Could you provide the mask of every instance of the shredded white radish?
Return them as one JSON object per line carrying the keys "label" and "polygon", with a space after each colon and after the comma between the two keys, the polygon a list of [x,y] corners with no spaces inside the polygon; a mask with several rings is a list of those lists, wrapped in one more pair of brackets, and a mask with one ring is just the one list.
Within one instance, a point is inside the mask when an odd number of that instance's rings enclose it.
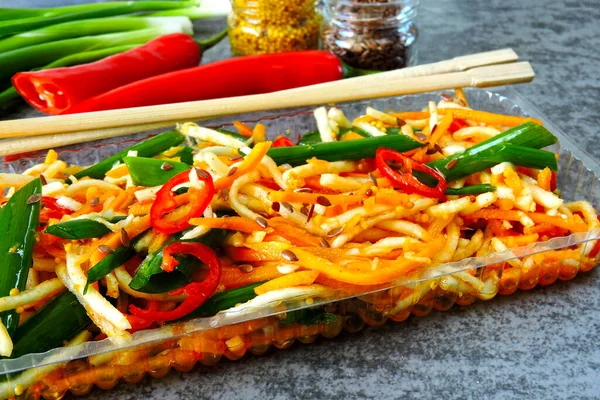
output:
{"label": "shredded white radish", "polygon": [[295,167],[285,171],[282,175],[283,180],[291,187],[300,187],[299,182],[300,184],[302,178],[329,173],[336,173],[351,172],[356,169],[356,162],[343,161],[331,162],[318,161],[316,162],[310,162],[307,164]]}
{"label": "shredded white radish", "polygon": [[63,183],[58,181],[53,181],[55,182],[50,182],[42,187],[42,195],[45,196],[49,196],[54,197],[61,194],[65,193],[66,189],[64,184]]}
{"label": "shredded white radish", "polygon": [[466,215],[471,214],[481,209],[489,206],[495,202],[499,198],[494,192],[484,193],[480,194],[476,197],[475,202],[469,204],[461,211],[461,215]]}
{"label": "shredded white radish", "polygon": [[377,110],[369,106],[366,109],[366,115],[373,117],[381,121],[389,124],[396,125],[397,123],[397,119],[386,113]]}
{"label": "shredded white radish", "polygon": [[10,357],[12,353],[13,349],[13,343],[11,338],[1,319],[0,321],[0,356],[6,357]]}
{"label": "shredded white radish", "polygon": [[537,185],[537,181],[530,177],[529,176],[521,175],[521,181],[524,186],[530,191],[534,201],[548,209],[557,209],[563,204],[563,200],[551,192],[547,191],[543,189]]}
{"label": "shredded white radish", "polygon": [[376,227],[398,233],[411,236],[423,240],[429,240],[430,236],[426,230],[422,227],[416,223],[404,220],[389,220],[377,224]]}
{"label": "shredded white radish", "polygon": [[347,119],[343,112],[337,108],[333,107],[328,111],[328,117],[330,121],[334,121],[339,127],[347,128],[351,128],[352,127],[352,123]]}
{"label": "shredded white radish", "polygon": [[64,290],[64,286],[58,277],[44,281],[31,289],[23,291],[16,295],[4,297],[0,298],[0,312],[2,312],[35,303],[45,298],[48,298]]}
{"label": "shredded white radish", "polygon": [[462,128],[456,131],[453,135],[454,139],[460,141],[469,139],[474,137],[481,136],[486,138],[490,138],[498,135],[502,131],[492,127],[472,126],[468,127]]}
{"label": "shredded white radish", "polygon": [[223,146],[233,147],[238,149],[244,147],[245,143],[230,136],[209,128],[201,127],[194,123],[184,123],[178,127],[181,133],[187,136]]}
{"label": "shredded white radish", "polygon": [[241,187],[249,183],[255,182],[260,177],[258,171],[254,171],[247,174],[241,176],[234,181],[230,189],[229,194],[229,200],[232,208],[241,216],[254,220],[260,216],[258,214],[251,210],[238,199],[238,194]]}
{"label": "shredded white radish", "polygon": [[0,188],[13,187],[19,187],[24,185],[34,179],[34,177],[20,174],[6,173],[0,173]]}
{"label": "shredded white radish", "polygon": [[134,194],[136,198],[139,202],[142,202],[146,200],[153,199],[156,197],[156,193],[163,187],[161,186],[157,186],[153,187],[149,187],[144,189],[136,190]]}
{"label": "shredded white radish", "polygon": [[231,315],[248,312],[251,312],[258,308],[268,305],[276,305],[285,300],[300,299],[325,293],[330,289],[324,286],[316,284],[302,287],[292,287],[278,290],[274,290],[258,296],[247,302],[221,312],[227,315]]}
{"label": "shredded white radish", "polygon": [[428,213],[436,217],[439,217],[451,214],[455,214],[467,208],[471,203],[469,197],[463,197],[461,198],[447,201],[436,205],[431,207],[427,211]]}
{"label": "shredded white radish", "polygon": [[69,210],[74,211],[78,211],[82,206],[82,204],[77,201],[72,199],[72,198],[64,196],[60,196],[56,199],[56,203],[60,206]]}
{"label": "shredded white radish", "polygon": [[492,174],[497,175],[502,175],[507,168],[515,169],[515,165],[509,162],[503,162],[499,164],[498,164],[491,168],[491,170]]}
{"label": "shredded white radish", "polygon": [[370,135],[375,136],[384,136],[387,134],[376,127],[367,122],[363,121],[356,123],[356,126],[361,129],[369,133]]}
{"label": "shredded white radish", "polygon": [[315,109],[313,114],[317,124],[317,128],[320,134],[322,142],[331,142],[335,141],[335,134],[331,128],[327,114],[326,107],[320,107]]}
{"label": "shredded white radish", "polygon": [[105,190],[114,190],[120,192],[123,190],[117,185],[101,180],[97,179],[82,179],[70,185],[66,190],[65,195],[71,197],[80,191],[90,189],[88,188],[94,187]]}

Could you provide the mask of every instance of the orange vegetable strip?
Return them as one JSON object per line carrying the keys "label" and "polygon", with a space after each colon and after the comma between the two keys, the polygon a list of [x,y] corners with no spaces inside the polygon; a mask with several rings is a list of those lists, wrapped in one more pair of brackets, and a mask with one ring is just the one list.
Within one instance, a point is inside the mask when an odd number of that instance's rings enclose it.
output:
{"label": "orange vegetable strip", "polygon": [[453,121],[453,116],[451,113],[447,113],[442,119],[437,126],[429,138],[429,145],[419,149],[416,155],[417,157],[422,159],[425,155],[428,149],[432,149],[435,145],[447,132],[449,128]]}
{"label": "orange vegetable strip", "polygon": [[256,145],[256,143],[264,142],[266,139],[266,126],[260,123],[257,123],[254,128],[252,132],[253,141]]}
{"label": "orange vegetable strip", "polygon": [[525,246],[531,243],[536,242],[539,238],[539,234],[529,234],[531,235],[512,236],[496,237],[501,241],[509,248],[521,246]]}
{"label": "orange vegetable strip", "polygon": [[255,145],[251,152],[247,155],[242,163],[238,166],[236,171],[234,174],[219,179],[214,183],[215,191],[230,187],[237,178],[257,168],[271,146],[271,142],[262,142]]}
{"label": "orange vegetable strip", "polygon": [[363,139],[363,136],[359,135],[359,134],[352,131],[350,131],[345,134],[344,134],[340,140],[343,141],[354,140],[359,139]]}
{"label": "orange vegetable strip", "polygon": [[[305,250],[297,248],[290,249],[299,259],[298,264],[305,268],[318,271],[328,277],[343,282],[358,285],[374,285],[386,283],[407,275],[419,268],[424,263],[410,260],[396,260],[392,261],[393,265],[379,269],[372,270],[372,262],[366,262],[364,269],[350,269],[328,260],[324,258],[318,257]],[[359,261],[354,264],[360,264]]]}
{"label": "orange vegetable strip", "polygon": [[466,119],[478,122],[482,122],[491,125],[495,125],[511,127],[520,125],[526,122],[533,122],[543,126],[541,121],[537,119],[524,117],[520,117],[498,114],[482,111],[453,108],[441,108],[437,110],[438,114],[443,115],[450,113],[452,114],[454,118],[462,119]]}
{"label": "orange vegetable strip", "polygon": [[130,206],[128,211],[129,213],[130,214],[138,216],[148,214],[150,213],[151,205],[152,207],[152,202],[147,202],[149,203],[136,203]]}
{"label": "orange vegetable strip", "polygon": [[226,246],[224,247],[226,255],[234,261],[246,262],[269,261],[276,261],[281,260],[281,251],[256,250],[244,247]]}
{"label": "orange vegetable strip", "polygon": [[232,216],[231,217],[217,218],[194,218],[190,219],[190,225],[203,226],[211,228],[217,228],[242,232],[247,233],[251,233],[264,230],[257,222],[246,217]]}
{"label": "orange vegetable strip", "polygon": [[468,102],[466,98],[465,94],[462,88],[456,88],[455,90],[454,88],[455,94],[455,98],[461,102],[462,102],[465,107],[469,107]]}
{"label": "orange vegetable strip", "polygon": [[234,121],[233,124],[240,134],[246,137],[251,137],[253,132],[251,128],[247,125],[239,121]]}
{"label": "orange vegetable strip", "polygon": [[551,183],[552,173],[550,169],[546,167],[545,169],[541,171],[538,175],[538,186],[547,191],[551,191]]}
{"label": "orange vegetable strip", "polygon": [[224,285],[226,289],[230,289],[248,285],[254,283],[273,279],[282,275],[277,268],[278,264],[275,263],[253,268],[252,272],[243,272],[239,267],[223,267],[221,273],[221,279],[220,284]]}
{"label": "orange vegetable strip", "polygon": [[288,191],[271,191],[268,196],[271,201],[296,203],[311,204],[319,204],[319,197],[325,197],[333,205],[347,205],[359,203],[365,198],[361,194],[348,195],[343,195],[339,194],[335,195],[325,195],[318,193],[308,193]]}
{"label": "orange vegetable strip", "polygon": [[310,271],[305,271],[293,272],[271,280],[255,288],[254,290],[257,295],[261,295],[271,291],[290,287],[312,285],[320,272],[312,270]]}
{"label": "orange vegetable strip", "polygon": [[123,164],[116,168],[108,171],[105,176],[107,176],[114,179],[120,178],[128,174],[129,173],[127,165]]}
{"label": "orange vegetable strip", "polygon": [[524,215],[532,219],[536,224],[540,224],[544,223],[549,224],[575,232],[583,232],[588,230],[587,224],[572,217],[565,219],[559,216],[551,216],[541,213],[524,213],[519,211],[513,210],[487,209],[481,209],[470,215],[471,218],[494,219],[502,219],[510,221],[519,221],[523,215]]}
{"label": "orange vegetable strip", "polygon": [[[128,226],[125,229],[129,237],[132,238],[145,231],[150,228],[151,224],[150,219],[150,215],[148,214],[134,221]],[[116,249],[121,243],[121,236],[120,232],[111,233],[109,237],[103,244],[112,248],[112,249]],[[101,252],[97,249],[91,254],[95,259],[100,260],[104,258],[106,254]]]}

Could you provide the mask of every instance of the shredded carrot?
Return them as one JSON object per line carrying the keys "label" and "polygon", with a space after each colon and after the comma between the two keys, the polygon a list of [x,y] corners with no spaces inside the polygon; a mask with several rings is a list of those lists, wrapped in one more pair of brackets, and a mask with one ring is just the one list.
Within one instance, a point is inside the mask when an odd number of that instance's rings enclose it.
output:
{"label": "shredded carrot", "polygon": [[468,102],[466,98],[465,94],[462,88],[456,88],[455,90],[454,88],[455,94],[455,98],[461,102],[465,107],[469,107]]}
{"label": "shredded carrot", "polygon": [[524,117],[520,117],[498,114],[482,111],[454,108],[441,108],[437,110],[438,114],[443,115],[450,113],[453,114],[454,118],[471,120],[477,122],[482,122],[491,125],[504,126],[511,127],[520,125],[526,122],[533,122],[540,125],[543,125],[541,121],[537,119]]}
{"label": "shredded carrot", "polygon": [[436,143],[447,133],[449,128],[453,121],[453,114],[449,113],[444,115],[442,119],[432,133],[428,141],[429,144],[419,149],[414,157],[416,159],[420,159],[422,160],[425,156],[428,150],[434,148]]}
{"label": "shredded carrot", "polygon": [[261,295],[271,291],[297,286],[303,286],[312,285],[320,272],[312,270],[310,271],[305,271],[293,272],[271,280],[255,288],[254,290],[257,295]]}
{"label": "shredded carrot", "polygon": [[375,195],[375,199],[377,204],[390,205],[392,206],[405,205],[409,202],[409,194],[397,192],[391,189],[384,188],[377,191]]}
{"label": "shredded carrot", "polygon": [[271,145],[271,142],[263,142],[255,145],[251,152],[246,156],[244,160],[238,167],[234,174],[218,179],[214,184],[216,191],[230,187],[237,178],[257,168],[269,149]]}
{"label": "shredded carrot", "polygon": [[514,205],[514,203],[512,200],[508,199],[497,199],[495,203],[495,205],[499,208],[503,210],[509,210],[513,209]]}
{"label": "shredded carrot", "polygon": [[129,174],[128,168],[127,165],[123,164],[116,168],[108,171],[105,176],[107,176],[114,179],[120,178]]}
{"label": "shredded carrot", "polygon": [[254,128],[252,132],[252,136],[254,144],[258,143],[263,142],[266,140],[266,126],[260,123],[257,123]]}
{"label": "shredded carrot", "polygon": [[528,227],[524,227],[523,231],[525,235],[537,233],[541,235],[560,236],[564,236],[568,234],[568,230],[560,228],[550,224],[545,223],[541,223],[534,226]]}
{"label": "shredded carrot", "polygon": [[346,133],[341,137],[340,141],[346,141],[350,140],[363,139],[363,136],[362,136],[355,132],[351,131],[350,131]]}
{"label": "shredded carrot", "polygon": [[318,238],[312,235],[305,230],[299,227],[297,227],[291,224],[283,217],[273,217],[268,220],[269,226],[273,228],[275,232],[286,239],[294,245],[314,247],[312,246],[320,246],[320,242]]}
{"label": "shredded carrot", "polygon": [[536,242],[539,238],[539,234],[531,234],[529,235],[514,236],[510,236],[496,237],[501,241],[508,247],[510,248],[522,246],[525,246],[531,243]]}
{"label": "shredded carrot", "polygon": [[310,193],[287,191],[271,191],[269,194],[269,199],[273,201],[284,202],[310,204],[319,204],[320,201],[324,201],[319,198],[325,198],[333,205],[338,205],[347,206],[353,204],[360,203],[364,198],[364,196],[359,194],[349,195],[344,195],[340,194],[334,195],[323,195],[319,193]]}
{"label": "shredded carrot", "polygon": [[[150,215],[146,215],[134,221],[130,224],[125,229],[129,237],[133,238],[143,232],[150,228],[151,224],[150,219]],[[121,244],[121,236],[120,232],[116,232],[109,235],[109,236],[103,244],[110,247],[110,248],[115,249]],[[104,258],[106,254],[101,252],[97,249],[92,253],[92,257],[98,261]]]}
{"label": "shredded carrot", "polygon": [[559,216],[552,216],[542,213],[525,213],[515,210],[483,209],[477,211],[470,215],[471,218],[494,219],[513,221],[520,221],[522,216],[526,216],[532,219],[536,223],[540,224],[545,223],[566,229],[572,232],[580,232],[587,231],[587,224],[580,219],[582,218],[577,219],[576,216],[565,219]]}
{"label": "shredded carrot", "polygon": [[138,216],[142,215],[149,214],[152,206],[153,202],[149,201],[148,202],[140,203],[136,203],[130,206],[128,211],[130,215]]}
{"label": "shredded carrot", "polygon": [[430,116],[429,112],[401,112],[399,113],[391,113],[389,114],[393,117],[400,118],[406,120],[420,120],[429,118]]}
{"label": "shredded carrot", "polygon": [[522,190],[522,183],[520,178],[518,174],[512,168],[508,167],[504,170],[503,174],[506,185],[514,191],[517,196]]}
{"label": "shredded carrot", "polygon": [[545,169],[541,171],[538,175],[538,186],[547,191],[551,191],[551,184],[552,172],[547,166]]}
{"label": "shredded carrot", "polygon": [[252,137],[252,132],[253,134],[252,128],[251,128],[247,125],[239,121],[234,121],[233,124],[236,128],[240,134],[246,137]]}
{"label": "shredded carrot", "polygon": [[281,260],[281,251],[270,251],[266,250],[260,251],[244,247],[225,246],[224,248],[226,255],[234,261],[246,262],[267,261],[276,261]]}
{"label": "shredded carrot", "polygon": [[226,289],[230,289],[248,285],[254,283],[270,280],[282,275],[277,268],[277,264],[271,264],[253,268],[251,272],[244,272],[238,267],[224,267],[222,268],[220,284],[224,285]]}
{"label": "shredded carrot", "polygon": [[193,218],[189,221],[191,225],[202,226],[212,228],[217,228],[242,232],[247,233],[252,233],[257,231],[261,231],[265,229],[255,221],[245,217],[233,216],[228,217],[218,218]]}

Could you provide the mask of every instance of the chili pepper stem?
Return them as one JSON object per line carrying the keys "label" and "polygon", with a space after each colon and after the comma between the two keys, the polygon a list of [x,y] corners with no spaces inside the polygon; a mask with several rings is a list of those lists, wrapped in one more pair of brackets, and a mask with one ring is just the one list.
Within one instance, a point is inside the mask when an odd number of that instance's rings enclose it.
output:
{"label": "chili pepper stem", "polygon": [[341,59],[340,61],[342,68],[342,79],[350,78],[360,76],[375,74],[381,71],[379,71],[362,69],[351,66],[343,61]]}
{"label": "chili pepper stem", "polygon": [[203,41],[196,41],[196,42],[200,48],[200,50],[202,53],[218,44],[219,43],[226,37],[228,33],[228,32],[227,28],[221,31],[221,32],[214,36],[210,38]]}

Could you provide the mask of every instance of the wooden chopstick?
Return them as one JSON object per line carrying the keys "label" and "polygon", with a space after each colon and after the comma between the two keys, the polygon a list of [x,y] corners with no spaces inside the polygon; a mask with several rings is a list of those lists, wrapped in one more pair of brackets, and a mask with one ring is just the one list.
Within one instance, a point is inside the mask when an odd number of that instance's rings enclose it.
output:
{"label": "wooden chopstick", "polygon": [[[76,132],[108,128],[155,124],[163,121],[165,127],[177,121],[191,120],[239,112],[229,105],[232,99],[219,99],[208,101],[202,101],[96,112],[71,115],[25,119],[0,122],[0,139],[15,137],[23,137],[57,133]],[[262,101],[256,96],[237,97],[240,103],[250,101],[259,106],[273,108],[291,107],[324,103],[332,101],[346,101],[357,100],[352,95],[352,91],[359,86],[365,88],[375,85],[389,85],[394,80],[463,71],[478,67],[518,61],[518,55],[511,49],[502,49],[493,51],[458,57],[448,60],[372,75],[331,82],[282,92],[277,96],[289,96],[284,106],[274,102]],[[335,99],[329,99],[333,91],[347,92],[341,96],[337,95]],[[201,107],[211,106],[211,114],[200,112]],[[314,98],[315,102],[307,103],[306,96]],[[268,94],[265,99],[278,97]]]}
{"label": "wooden chopstick", "polygon": [[[50,134],[58,131],[45,121],[60,125],[61,130],[80,130],[84,127],[89,129],[75,133],[53,134],[49,136],[40,136],[0,141],[0,155],[14,154],[111,137],[121,136],[141,131],[158,128],[178,122],[203,119],[210,117],[281,108],[316,105],[320,104],[410,94],[463,87],[484,87],[529,82],[536,76],[528,62],[515,63],[475,68],[466,71],[408,78],[391,78],[387,80],[373,79],[376,75],[355,78],[345,81],[332,82],[335,86],[335,90],[330,90],[330,83],[266,94],[213,100],[156,106],[55,117],[46,117],[27,120],[17,120],[22,126],[29,121],[35,121],[45,127],[44,134]],[[115,115],[128,121],[123,124],[115,119]],[[0,125],[9,124],[15,121],[6,121]]]}

